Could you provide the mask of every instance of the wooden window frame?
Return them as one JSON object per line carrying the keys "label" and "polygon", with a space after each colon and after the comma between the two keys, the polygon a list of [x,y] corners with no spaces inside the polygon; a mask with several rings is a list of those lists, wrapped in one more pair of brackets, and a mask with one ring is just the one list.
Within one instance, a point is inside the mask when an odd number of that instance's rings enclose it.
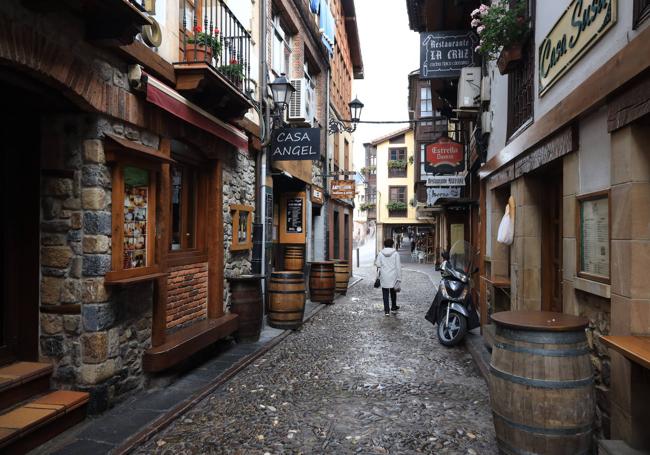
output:
{"label": "wooden window frame", "polygon": [[[403,202],[408,204],[408,186],[406,185],[391,185],[393,186],[389,186],[389,203],[392,202]],[[404,200],[396,200],[392,199],[391,195],[391,191],[394,189],[401,189],[403,188],[404,190]]]}
{"label": "wooden window frame", "polygon": [[[252,222],[254,211],[254,207],[246,205],[238,205],[234,204],[229,206],[232,216],[233,223],[232,230],[232,236],[231,251],[238,251],[249,250],[253,248],[252,231]],[[240,242],[237,237],[237,233],[239,232],[240,224],[240,212],[248,212],[246,231],[247,235],[247,242]]]}
{"label": "wooden window frame", "polygon": [[[160,273],[159,257],[156,253],[157,217],[157,202],[159,198],[158,189],[158,180],[160,173],[160,164],[145,160],[134,158],[127,158],[114,162],[111,168],[112,181],[111,200],[112,204],[111,211],[111,224],[112,228],[111,247],[111,271],[106,274],[105,279],[108,284],[122,280],[129,280],[139,278],[146,279],[151,278]],[[144,169],[149,172],[149,183],[147,209],[148,216],[146,238],[147,266],[137,268],[125,269],[123,265],[124,243],[124,170],[126,166]]]}
{"label": "wooden window frame", "polygon": [[[611,233],[612,229],[611,216],[611,195],[609,189],[576,196],[576,213],[575,217],[576,235],[576,276],[581,278],[606,284],[611,284]],[[607,277],[586,272],[581,270],[582,259],[580,247],[582,236],[582,232],[580,220],[581,204],[586,201],[593,200],[607,198],[608,204],[608,244],[609,256],[608,275]]]}

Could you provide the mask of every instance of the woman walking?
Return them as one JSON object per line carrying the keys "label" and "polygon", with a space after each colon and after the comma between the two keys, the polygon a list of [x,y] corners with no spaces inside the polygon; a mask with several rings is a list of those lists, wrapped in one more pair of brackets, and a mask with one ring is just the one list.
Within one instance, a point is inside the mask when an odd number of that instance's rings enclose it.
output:
{"label": "woman walking", "polygon": [[[375,265],[378,269],[379,277],[382,290],[384,306],[384,311],[386,316],[390,316],[390,311],[396,312],[400,307],[396,305],[396,292],[400,290],[402,277],[401,268],[400,255],[393,247],[394,242],[391,238],[384,241],[384,247],[378,255],[375,261]],[[389,295],[391,301],[392,305],[389,305]]]}

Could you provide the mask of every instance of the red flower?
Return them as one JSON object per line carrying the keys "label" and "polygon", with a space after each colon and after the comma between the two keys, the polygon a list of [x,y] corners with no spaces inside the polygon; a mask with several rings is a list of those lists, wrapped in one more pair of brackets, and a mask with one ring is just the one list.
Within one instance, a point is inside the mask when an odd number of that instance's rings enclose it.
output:
{"label": "red flower", "polygon": [[230,61],[230,64],[234,64],[232,65],[238,64],[238,62],[236,58],[232,58]]}
{"label": "red flower", "polygon": [[199,33],[203,32],[202,31],[202,27],[200,25],[196,25],[194,28],[194,32]]}
{"label": "red flower", "polygon": [[214,30],[214,34],[217,35],[220,33],[220,29],[219,28],[215,28]]}

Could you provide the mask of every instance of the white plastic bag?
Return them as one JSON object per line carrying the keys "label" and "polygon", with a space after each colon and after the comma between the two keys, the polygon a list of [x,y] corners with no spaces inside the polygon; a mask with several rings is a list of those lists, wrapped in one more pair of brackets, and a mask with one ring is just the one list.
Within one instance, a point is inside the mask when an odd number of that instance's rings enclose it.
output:
{"label": "white plastic bag", "polygon": [[509,245],[513,244],[514,236],[514,224],[512,219],[510,215],[510,206],[506,204],[505,213],[500,223],[498,230],[497,237],[497,241],[504,244]]}

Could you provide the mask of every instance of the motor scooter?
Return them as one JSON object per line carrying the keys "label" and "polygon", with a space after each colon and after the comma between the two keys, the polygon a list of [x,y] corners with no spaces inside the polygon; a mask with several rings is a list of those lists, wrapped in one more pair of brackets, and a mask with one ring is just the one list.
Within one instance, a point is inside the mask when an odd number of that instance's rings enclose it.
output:
{"label": "motor scooter", "polygon": [[442,253],[443,261],[438,269],[441,273],[441,280],[435,297],[425,317],[428,321],[437,326],[437,336],[440,344],[450,347],[458,344],[463,340],[468,330],[478,327],[480,323],[479,316],[471,294],[472,283],[471,274],[477,272],[474,268],[474,262],[477,256],[476,251],[470,243],[460,240],[455,242],[450,251]]}

